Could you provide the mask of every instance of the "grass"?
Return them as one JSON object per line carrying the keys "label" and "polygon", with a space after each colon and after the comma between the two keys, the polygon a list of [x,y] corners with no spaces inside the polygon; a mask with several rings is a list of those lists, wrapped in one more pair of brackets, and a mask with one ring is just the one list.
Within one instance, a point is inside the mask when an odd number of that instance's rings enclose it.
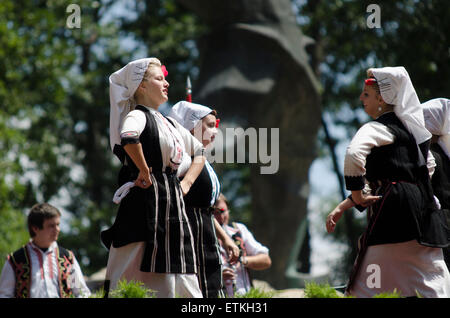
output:
{"label": "grass", "polygon": [[[319,284],[312,282],[306,283],[305,290],[305,298],[355,298],[351,296],[345,296],[339,293],[332,287],[328,284]],[[391,292],[385,292],[374,295],[372,298],[403,298],[400,292],[395,289]],[[421,297],[420,294],[416,293],[418,297]]]}
{"label": "grass", "polygon": [[252,287],[248,292],[242,295],[237,295],[233,298],[273,298],[273,297],[276,293],[277,292],[268,291],[264,291],[258,288],[254,288]]}
{"label": "grass", "polygon": [[[156,298],[156,291],[147,288],[142,282],[121,280],[118,284],[116,288],[109,293],[109,298]],[[305,298],[355,298],[351,296],[345,296],[338,292],[331,286],[328,283],[324,284],[318,284],[314,282],[307,282],[304,290],[305,294]],[[277,291],[267,291],[257,288],[252,288],[245,294],[241,295],[237,295],[233,298],[272,298],[276,295]],[[387,292],[376,294],[371,298],[402,298],[401,293],[395,289],[393,292]],[[90,296],[90,298],[103,298],[105,294],[103,288]],[[417,297],[421,298],[422,296],[417,292]]]}
{"label": "grass", "polygon": [[336,290],[327,283],[328,284],[322,284],[320,285],[314,282],[307,282],[305,285],[305,298],[343,298]]}
{"label": "grass", "polygon": [[402,298],[401,293],[394,289],[394,291],[390,292],[385,292],[378,294],[375,295],[371,298]]}
{"label": "grass", "polygon": [[[156,298],[156,291],[146,288],[143,282],[137,281],[130,281],[122,280],[118,282],[118,283],[116,288],[110,291],[108,297],[111,298]],[[90,296],[90,298],[104,298],[105,293],[103,288],[98,291]]]}

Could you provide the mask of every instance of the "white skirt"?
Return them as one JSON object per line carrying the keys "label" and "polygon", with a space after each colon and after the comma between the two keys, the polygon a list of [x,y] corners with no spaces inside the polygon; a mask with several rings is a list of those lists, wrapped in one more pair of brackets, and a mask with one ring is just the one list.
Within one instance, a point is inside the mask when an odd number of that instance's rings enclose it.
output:
{"label": "white skirt", "polygon": [[108,259],[106,276],[105,280],[110,280],[110,290],[115,289],[119,280],[136,281],[140,281],[144,283],[146,287],[156,292],[156,298],[173,298],[177,297],[186,298],[202,298],[202,294],[199,286],[197,274],[185,274],[163,273],[144,272],[140,271],[140,267],[145,247],[146,242],[135,242],[119,248],[115,248],[111,246]]}
{"label": "white skirt", "polygon": [[443,253],[441,248],[437,248],[427,247],[420,244],[415,240],[405,242],[390,244],[384,244],[369,246],[367,250],[352,287],[347,293],[354,296],[364,298],[368,298],[383,292],[391,292],[395,289],[404,297],[416,296],[420,295],[427,298],[446,298],[450,297],[450,275],[443,258]]}

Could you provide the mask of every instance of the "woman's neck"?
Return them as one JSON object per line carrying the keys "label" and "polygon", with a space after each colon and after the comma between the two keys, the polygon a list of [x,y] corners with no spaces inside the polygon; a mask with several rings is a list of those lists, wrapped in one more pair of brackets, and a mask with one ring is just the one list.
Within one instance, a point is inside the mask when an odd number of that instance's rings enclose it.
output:
{"label": "woman's neck", "polygon": [[432,135],[431,142],[432,143],[437,143],[440,137],[441,136],[436,135]]}
{"label": "woman's neck", "polygon": [[160,105],[156,105],[156,107],[153,102],[147,99],[143,98],[137,98],[136,100],[136,104],[139,105],[145,106],[146,107],[151,108],[155,110],[158,110],[159,106]]}
{"label": "woman's neck", "polygon": [[392,110],[388,109],[390,110],[386,110],[379,114],[375,119],[377,119],[382,116],[389,113],[393,112],[393,110]]}

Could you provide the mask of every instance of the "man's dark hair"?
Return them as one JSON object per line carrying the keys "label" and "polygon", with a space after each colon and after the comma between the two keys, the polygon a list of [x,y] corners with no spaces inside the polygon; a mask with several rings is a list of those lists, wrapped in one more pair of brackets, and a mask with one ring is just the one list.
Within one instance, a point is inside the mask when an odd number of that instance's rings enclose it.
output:
{"label": "man's dark hair", "polygon": [[33,206],[29,212],[27,220],[28,225],[28,229],[31,237],[34,237],[36,234],[32,229],[33,226],[35,226],[42,230],[43,224],[45,220],[54,218],[55,217],[61,216],[60,211],[55,207],[47,203],[40,203]]}

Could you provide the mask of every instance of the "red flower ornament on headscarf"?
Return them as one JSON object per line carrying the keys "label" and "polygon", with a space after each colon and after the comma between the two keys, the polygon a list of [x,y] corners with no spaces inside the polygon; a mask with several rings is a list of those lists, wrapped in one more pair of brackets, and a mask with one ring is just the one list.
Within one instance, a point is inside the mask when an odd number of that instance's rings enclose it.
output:
{"label": "red flower ornament on headscarf", "polygon": [[161,68],[162,71],[164,76],[167,77],[168,76],[168,72],[165,65],[162,65]]}
{"label": "red flower ornament on headscarf", "polygon": [[377,82],[375,78],[369,78],[365,80],[365,85],[366,85],[370,86],[376,84]]}

